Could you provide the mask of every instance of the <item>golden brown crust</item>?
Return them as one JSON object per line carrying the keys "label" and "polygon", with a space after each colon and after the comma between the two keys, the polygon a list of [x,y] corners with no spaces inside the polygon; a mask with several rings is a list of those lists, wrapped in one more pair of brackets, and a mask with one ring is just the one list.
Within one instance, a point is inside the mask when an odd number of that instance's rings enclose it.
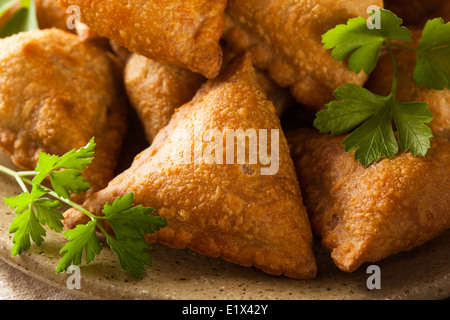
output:
{"label": "golden brown crust", "polygon": [[84,147],[94,135],[96,139],[95,159],[83,174],[90,183],[95,191],[103,188],[112,177],[126,124],[126,105],[116,82],[112,64],[107,55],[96,46],[81,42],[76,35],[57,29],[46,29],[22,33],[0,40],[0,62],[1,66],[0,79],[0,147],[9,154],[16,165],[28,169],[35,169],[40,151],[60,155],[74,148]]}
{"label": "golden brown crust", "polygon": [[[291,94],[290,95],[289,89],[280,87],[270,76],[266,70],[259,69],[254,66],[255,71],[258,83],[261,88],[266,95],[267,99],[271,101],[275,107],[276,113],[280,118],[284,112],[287,108],[295,103],[295,101]],[[223,43],[222,42],[223,56],[223,62],[222,69],[225,69],[230,61],[239,53],[234,52]]]}
{"label": "golden brown crust", "polygon": [[323,0],[315,1],[303,0],[299,1],[289,0],[265,1],[255,0],[245,1],[229,0],[226,12],[226,27],[223,38],[226,44],[237,53],[248,48],[251,52],[254,65],[258,68],[267,70],[272,78],[282,87],[289,87],[293,96],[301,103],[316,110],[320,109],[327,103],[333,99],[332,91],[348,82],[361,84],[367,79],[363,73],[358,75],[347,70],[347,65],[331,57],[329,50],[325,50],[321,41],[321,35],[338,24],[345,23],[350,17],[367,16],[367,8],[371,5],[377,5],[382,6],[382,1],[366,0],[362,1],[334,0]]}
{"label": "golden brown crust", "polygon": [[58,0],[60,4],[66,7],[76,5],[80,7],[82,21],[101,35],[108,38],[137,53],[164,63],[172,63],[202,74],[208,78],[213,78],[218,74],[221,64],[221,51],[219,40],[222,34],[224,21],[223,14],[226,4],[226,0],[193,0],[185,1],[175,0],[155,1],[133,0],[135,1],[119,0],[110,1],[104,0]]}
{"label": "golden brown crust", "polygon": [[200,74],[194,73],[188,70],[174,65],[162,64],[153,60],[137,54],[132,54],[126,65],[124,73],[124,81],[131,104],[137,112],[146,132],[147,141],[151,142],[159,131],[168,124],[175,109],[190,101],[205,80]]}
{"label": "golden brown crust", "polygon": [[[160,131],[150,147],[136,157],[131,167],[111,181],[108,187],[91,196],[83,205],[94,214],[100,214],[104,204],[130,192],[134,193],[135,203],[156,208],[156,213],[166,218],[169,225],[147,240],[156,240],[175,248],[190,248],[200,253],[222,258],[246,266],[253,265],[271,274],[282,274],[295,278],[313,278],[316,273],[315,259],[311,248],[312,235],[288,148],[272,103],[261,93],[248,55],[240,55],[219,77],[204,84],[192,101],[177,110],[168,126]],[[194,137],[200,137],[207,129],[280,129],[279,171],[273,175],[260,175],[261,164],[208,164],[202,161],[181,164],[181,150],[192,150]],[[72,209],[65,214],[69,228],[83,221],[79,212]]]}
{"label": "golden brown crust", "polygon": [[[206,79],[199,74],[195,73],[183,68],[173,65],[163,64],[156,61],[134,53],[127,60],[124,72],[124,80],[130,102],[137,112],[145,130],[147,139],[150,143],[159,131],[168,124],[175,110],[192,99],[201,85]],[[259,70],[255,70],[258,83],[268,98],[274,104],[277,115],[281,115],[284,110],[293,100],[290,94],[285,89],[281,88],[272,80],[267,76],[266,72]],[[224,58],[224,68],[232,58],[230,54],[225,54]]]}
{"label": "golden brown crust", "polygon": [[305,205],[309,214],[314,233],[322,237],[322,245],[329,250],[334,261],[339,268],[348,272],[353,272],[363,263],[367,261],[374,262],[401,251],[409,250],[435,237],[450,227],[450,214],[448,207],[450,200],[450,142],[436,138],[432,139],[431,149],[425,157],[415,157],[409,153],[400,153],[390,160],[385,159],[366,167],[353,159],[353,153],[345,153],[342,144],[344,137],[325,135],[306,129],[302,129],[288,134],[289,141],[300,183]]}
{"label": "golden brown crust", "polygon": [[36,12],[39,25],[41,29],[51,28],[55,27],[64,30],[68,31],[72,31],[67,28],[67,20],[69,15],[64,9],[60,7],[56,0],[34,0],[36,7]]}
{"label": "golden brown crust", "polygon": [[[405,49],[394,49],[397,62],[398,76],[397,100],[403,102],[420,101],[428,103],[428,107],[433,115],[433,119],[429,126],[433,132],[434,136],[450,140],[450,89],[438,90],[430,90],[423,86],[417,85],[414,80],[413,74],[416,63],[416,53]],[[366,87],[373,92],[380,95],[388,95],[391,89],[392,81],[392,60],[387,52],[383,52],[380,56],[377,66],[371,74],[369,79],[366,84]],[[406,45],[415,46],[419,43],[421,31],[413,31],[413,43],[403,43]]]}

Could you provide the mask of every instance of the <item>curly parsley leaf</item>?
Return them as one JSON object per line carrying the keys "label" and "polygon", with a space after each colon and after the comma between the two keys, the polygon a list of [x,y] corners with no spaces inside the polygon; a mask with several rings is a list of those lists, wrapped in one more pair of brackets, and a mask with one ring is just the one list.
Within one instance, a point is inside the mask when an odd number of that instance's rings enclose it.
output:
{"label": "curly parsley leaf", "polygon": [[160,217],[151,215],[155,209],[142,206],[143,205],[133,206],[134,198],[132,192],[123,197],[115,199],[112,205],[106,203],[102,212],[105,214],[105,219],[111,226],[115,234],[118,239],[127,238],[141,238],[144,233],[153,233],[157,230],[166,226],[166,220]]}
{"label": "curly parsley leaf", "polygon": [[320,111],[316,114],[316,118],[314,122],[314,127],[318,129],[322,133],[326,133],[330,132],[335,135],[339,135],[348,132],[366,121],[377,113],[385,105],[385,98],[374,94],[368,90],[352,83],[349,83],[344,86],[339,88],[334,91],[334,95],[338,100],[333,101],[325,105],[325,109]]}
{"label": "curly parsley leaf", "polygon": [[[17,33],[37,29],[39,29],[34,1],[30,0],[20,0],[22,7],[16,11],[8,21],[1,27],[0,32],[0,38],[7,37]],[[18,1],[7,1],[0,5],[0,10],[7,10]]]}
{"label": "curly parsley leaf", "polygon": [[398,134],[398,139],[400,147],[404,152],[409,151],[416,156],[425,156],[430,146],[430,140],[433,136],[431,128],[424,124],[429,123],[433,120],[433,116],[431,112],[428,108],[428,104],[423,102],[410,102],[404,103],[394,102],[392,105],[392,113],[396,126]]}
{"label": "curly parsley leaf", "polygon": [[33,204],[33,201],[48,193],[41,186],[37,185],[33,185],[31,192],[24,192],[14,197],[4,197],[4,202],[8,205],[10,209],[13,209],[16,214],[22,214],[29,206]]}
{"label": "curly parsley leaf", "polygon": [[113,237],[107,237],[107,242],[113,252],[115,252],[119,259],[121,265],[124,270],[129,270],[137,277],[141,278],[145,271],[145,266],[152,267],[152,256],[148,254],[147,250],[151,249],[145,240],[145,238],[126,238],[120,239]]}
{"label": "curly parsley leaf", "polygon": [[141,205],[133,206],[134,198],[132,192],[123,197],[115,199],[112,204],[105,204],[103,211],[105,220],[109,223],[114,232],[115,236],[107,236],[107,242],[112,250],[116,253],[124,270],[129,270],[138,277],[142,277],[146,265],[150,267],[152,262],[151,257],[147,252],[150,248],[145,239],[145,234],[154,232],[167,225],[166,220],[158,216],[153,216],[154,209],[145,207]]}
{"label": "curly parsley leaf", "polygon": [[417,84],[422,85],[429,89],[443,90],[447,87],[450,87],[450,22],[445,24],[443,18],[437,18],[428,21],[423,30],[420,42],[417,48],[417,61],[414,73],[414,78]]}
{"label": "curly parsley leaf", "polygon": [[[148,251],[150,247],[146,241],[145,234],[154,232],[167,225],[166,220],[158,216],[152,215],[155,210],[141,205],[133,206],[134,198],[132,193],[118,198],[111,204],[106,204],[103,210],[104,216],[96,216],[84,208],[70,200],[68,196],[68,191],[84,190],[84,180],[79,179],[80,174],[93,159],[94,137],[86,146],[77,150],[70,151],[62,156],[51,155],[40,153],[37,168],[33,171],[17,172],[1,165],[0,172],[15,178],[24,191],[16,197],[4,197],[5,202],[17,215],[11,223],[9,233],[15,233],[11,255],[14,256],[28,249],[33,241],[39,246],[43,243],[46,232],[44,225],[57,232],[61,232],[63,228],[62,221],[64,217],[59,211],[63,202],[79,210],[92,220],[85,225],[80,225],[63,233],[68,241],[60,252],[63,256],[56,268],[56,273],[64,271],[72,264],[80,265],[84,252],[87,265],[101,252],[102,246],[95,231],[100,231],[106,236],[107,242],[118,257],[123,268],[129,270],[138,277],[142,277],[146,265],[151,267],[152,257]],[[100,220],[110,224],[113,229],[115,235],[110,235],[102,225]],[[40,185],[46,177],[50,177],[53,190]],[[24,177],[28,175],[36,175],[32,181]],[[58,200],[53,201],[43,196],[50,195]],[[29,192],[24,182],[33,186]]]}
{"label": "curly parsley leaf", "polygon": [[[410,151],[415,155],[424,156],[431,145],[429,140],[432,136],[431,129],[425,124],[431,121],[433,117],[425,102],[417,102],[399,103],[391,96],[385,97],[374,94],[366,89],[353,84],[349,84],[335,91],[335,97],[340,100],[333,101],[326,105],[326,108],[317,114],[314,126],[323,133],[341,134],[356,128],[344,141],[345,151],[349,152],[356,151],[354,157],[365,166],[377,161],[383,156],[391,158],[398,153],[399,147],[404,151]],[[397,127],[398,141],[397,143],[392,124],[393,119]]]}
{"label": "curly parsley leaf", "polygon": [[33,180],[34,183],[39,184],[48,176],[49,176],[51,184],[55,192],[60,196],[66,199],[70,197],[70,191],[76,194],[87,191],[90,187],[89,183],[81,176],[81,171],[85,169],[87,165],[91,163],[93,159],[93,150],[95,146],[93,137],[86,146],[76,150],[72,150],[60,157],[56,155],[50,155],[42,152],[39,157],[38,164],[35,170],[37,174]]}
{"label": "curly parsley leaf", "polygon": [[377,62],[382,44],[389,39],[394,40],[411,41],[411,32],[406,28],[401,25],[403,21],[390,11],[383,9],[378,9],[380,14],[380,18],[381,29],[374,28],[372,29],[367,28],[367,20],[361,17],[349,19],[347,23],[339,25],[325,33],[322,37],[322,41],[325,49],[333,49],[331,55],[336,59],[341,61],[350,55],[348,62],[348,70],[358,73],[362,70],[367,74],[371,73],[375,67]]}
{"label": "curly parsley leaf", "polygon": [[133,205],[134,199],[133,194],[130,193],[121,198],[117,198],[112,204],[105,204],[103,211],[105,217],[96,217],[86,225],[80,225],[75,228],[64,233],[69,241],[59,252],[64,255],[57,268],[57,273],[65,270],[72,264],[81,264],[82,254],[84,250],[86,254],[86,264],[93,260],[95,255],[100,253],[101,247],[95,234],[96,227],[103,231],[100,220],[107,221],[113,229],[114,235],[105,233],[107,242],[113,252],[117,255],[124,270],[129,270],[138,277],[142,277],[146,266],[152,267],[152,256],[147,252],[151,248],[146,241],[145,233],[153,233],[166,225],[165,219],[157,216],[151,216],[155,209],[145,207],[141,205],[137,206]]}
{"label": "curly parsley leaf", "polygon": [[20,215],[15,217],[11,225],[10,226],[9,233],[15,233],[13,240],[13,247],[11,253],[12,257],[24,251],[28,250],[31,245],[30,237],[39,247],[43,243],[44,239],[43,238],[46,234],[46,232],[39,222],[34,213],[31,206]]}
{"label": "curly parsley leaf", "polygon": [[102,246],[96,234],[97,221],[93,220],[84,225],[77,225],[74,229],[64,232],[64,234],[68,240],[67,244],[61,249],[60,254],[64,254],[63,258],[59,262],[56,269],[56,273],[64,271],[71,265],[80,265],[82,262],[82,256],[84,251],[85,253],[86,264],[88,264],[94,260],[95,255],[97,255],[102,251]]}
{"label": "curly parsley leaf", "polygon": [[31,238],[39,247],[44,240],[43,238],[46,234],[46,232],[42,225],[48,224],[50,227],[55,229],[62,228],[62,224],[59,220],[59,225],[54,219],[54,213],[49,213],[57,207],[53,201],[48,202],[38,198],[48,193],[43,188],[37,185],[33,185],[31,192],[24,192],[15,197],[5,197],[4,199],[5,203],[19,215],[14,218],[10,226],[9,233],[15,233],[13,240],[13,246],[11,256],[14,256],[28,249],[31,245]]}

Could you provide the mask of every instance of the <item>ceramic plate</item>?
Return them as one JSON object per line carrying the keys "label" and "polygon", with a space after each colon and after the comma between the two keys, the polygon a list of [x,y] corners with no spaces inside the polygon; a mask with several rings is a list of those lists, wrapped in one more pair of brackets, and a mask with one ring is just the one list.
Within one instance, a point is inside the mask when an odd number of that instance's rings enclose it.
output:
{"label": "ceramic plate", "polygon": [[[129,273],[122,270],[117,258],[106,246],[94,262],[80,268],[81,289],[68,290],[67,283],[71,274],[65,273],[55,274],[56,264],[62,258],[58,251],[64,246],[65,240],[63,235],[48,230],[44,244],[40,247],[33,245],[30,250],[11,259],[12,235],[7,232],[15,214],[0,200],[0,259],[38,279],[86,299],[271,299],[440,299],[450,297],[450,232],[446,232],[439,237],[411,251],[398,254],[376,263],[380,270],[380,289],[368,289],[367,282],[372,273],[366,273],[370,264],[365,264],[354,273],[349,274],[339,270],[333,263],[328,252],[321,248],[317,238],[314,244],[318,267],[317,279],[311,280],[295,280],[280,276],[270,276],[255,268],[241,267],[218,258],[207,257],[188,250],[178,250],[156,244],[152,246],[153,267],[148,269],[143,279],[138,279]],[[0,197],[17,195],[21,190],[13,179],[0,174]],[[6,155],[0,152],[0,164],[15,168]]]}

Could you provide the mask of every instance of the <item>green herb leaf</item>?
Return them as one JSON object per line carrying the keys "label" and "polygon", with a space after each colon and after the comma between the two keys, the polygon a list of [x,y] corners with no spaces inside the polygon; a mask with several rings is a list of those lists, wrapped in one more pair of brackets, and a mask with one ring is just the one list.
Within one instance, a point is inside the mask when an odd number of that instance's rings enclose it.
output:
{"label": "green herb leaf", "polygon": [[107,237],[107,242],[113,252],[115,252],[118,257],[122,267],[125,270],[129,270],[136,276],[141,278],[145,271],[145,266],[152,267],[152,256],[146,251],[150,249],[150,246],[146,243],[145,238],[124,238],[120,239],[113,237]]}
{"label": "green herb leaf", "polygon": [[85,254],[86,264],[88,264],[94,259],[95,255],[100,253],[102,249],[102,246],[99,241],[95,232],[97,224],[96,220],[88,222],[86,225],[77,225],[74,229],[64,232],[64,234],[69,241],[61,250],[59,254],[64,254],[63,258],[60,261],[57,266],[56,273],[64,271],[71,265],[80,265],[82,261],[82,255],[84,250]]}
{"label": "green herb leaf", "polygon": [[37,219],[39,220],[40,224],[44,225],[48,225],[49,228],[57,232],[61,232],[63,228],[62,219],[63,221],[64,217],[58,210],[61,208],[61,203],[58,201],[53,201],[49,199],[45,198],[39,198],[41,199],[36,199],[33,203],[35,210]]}
{"label": "green herb leaf", "polygon": [[19,254],[29,248],[31,244],[30,237],[39,247],[42,243],[46,232],[43,226],[48,225],[53,230],[61,233],[63,226],[61,221],[63,218],[62,214],[56,211],[62,205],[57,201],[53,201],[41,197],[48,192],[39,185],[34,184],[30,193],[24,192],[15,197],[5,197],[4,202],[20,216],[14,218],[8,233],[15,233],[13,240],[14,245],[12,251],[12,256]]}
{"label": "green herb leaf", "polygon": [[442,90],[450,86],[450,23],[444,24],[444,20],[441,18],[436,18],[427,22],[423,30],[421,40],[419,45],[417,48],[417,61],[414,73],[414,78],[417,84],[422,85],[429,89],[433,89]]}
{"label": "green herb leaf", "polygon": [[[142,277],[146,265],[151,267],[152,257],[148,252],[150,248],[144,236],[166,226],[166,220],[160,217],[152,215],[155,210],[141,205],[133,206],[134,198],[132,192],[120,198],[116,198],[111,205],[106,203],[103,210],[104,216],[96,216],[69,199],[69,190],[73,192],[85,191],[90,186],[81,177],[81,172],[93,160],[94,138],[85,147],[70,151],[61,157],[44,153],[40,153],[34,179],[31,181],[23,176],[32,175],[34,172],[17,172],[0,165],[0,172],[10,175],[17,180],[21,179],[20,184],[25,191],[27,189],[23,182],[33,185],[31,192],[26,191],[15,197],[4,197],[5,203],[19,215],[13,219],[9,232],[14,233],[12,255],[16,255],[29,248],[32,240],[39,246],[44,240],[47,231],[42,227],[46,225],[51,229],[57,232],[61,232],[63,228],[62,221],[65,217],[58,211],[62,203],[42,197],[47,194],[79,210],[89,217],[91,221],[85,225],[80,225],[64,233],[68,241],[60,252],[63,256],[56,268],[56,273],[64,271],[72,264],[77,265],[81,264],[84,252],[87,265],[101,252],[102,246],[97,237],[96,230],[103,232],[112,251],[116,253],[123,268],[129,270],[138,277]],[[115,236],[109,234],[98,220],[103,220],[112,226]],[[48,176],[54,190],[41,186],[42,181]]]}
{"label": "green herb leaf", "polygon": [[433,136],[431,128],[424,124],[431,122],[433,118],[431,111],[427,108],[428,104],[423,102],[415,102],[401,103],[397,102],[392,105],[392,111],[397,129],[400,147],[404,152],[409,151],[416,156],[425,156],[430,146],[430,140]]}
{"label": "green herb leaf", "polygon": [[355,84],[349,83],[344,86],[339,88],[334,91],[334,95],[338,100],[333,101],[325,105],[325,109],[318,112],[314,123],[314,127],[320,130],[321,134],[331,132],[332,134],[339,135],[348,132],[364,122],[368,119],[376,114],[385,104],[386,98],[373,94],[372,92]]}
{"label": "green herb leaf", "polygon": [[14,244],[11,253],[12,257],[24,251],[28,250],[31,245],[30,237],[39,247],[44,240],[43,238],[46,234],[46,232],[39,222],[34,213],[30,205],[23,213],[13,219],[13,221],[10,226],[9,233],[15,233],[13,240]]}
{"label": "green herb leaf", "polygon": [[362,70],[367,74],[371,73],[375,67],[378,59],[381,46],[387,39],[407,41],[411,41],[411,33],[407,28],[400,26],[403,21],[390,11],[384,9],[380,9],[380,19],[381,29],[368,29],[366,19],[361,17],[349,19],[347,23],[339,25],[325,33],[322,37],[322,41],[325,49],[333,49],[331,55],[336,59],[340,61],[350,55],[348,63],[348,70],[358,73]]}
{"label": "green herb leaf", "polygon": [[339,100],[330,102],[325,109],[317,114],[314,126],[323,133],[341,134],[358,127],[344,140],[345,152],[355,151],[355,159],[366,166],[377,161],[383,156],[390,158],[397,154],[399,149],[392,125],[393,118],[397,126],[400,148],[404,151],[410,151],[415,155],[425,155],[430,146],[429,140],[432,136],[430,128],[424,125],[433,119],[432,115],[426,104],[421,102],[401,103],[397,102],[390,96],[386,97],[378,96],[367,90],[354,84],[349,84],[336,90],[334,94]]}
{"label": "green herb leaf", "polygon": [[49,173],[50,179],[51,184],[55,192],[60,196],[66,199],[70,199],[70,195],[69,191],[76,194],[89,190],[90,184],[81,175],[81,171],[71,169],[67,170],[56,171]]}
{"label": "green herb leaf", "polygon": [[92,138],[86,146],[76,150],[72,150],[60,157],[55,155],[49,155],[42,152],[39,157],[38,164],[35,170],[37,174],[33,180],[34,183],[39,184],[48,176],[50,177],[50,181],[55,192],[60,196],[66,199],[70,198],[70,191],[76,194],[87,191],[90,187],[89,183],[81,176],[81,171],[85,169],[87,165],[91,163],[93,159],[93,150],[95,147],[94,138]]}
{"label": "green herb leaf", "polygon": [[111,226],[115,234],[118,239],[127,238],[142,238],[145,233],[154,233],[154,231],[166,226],[166,220],[158,216],[151,216],[155,209],[142,206],[143,205],[133,206],[134,199],[133,197],[133,193],[129,193],[123,197],[115,199],[112,205],[108,204],[105,204],[103,211],[105,218]]}
{"label": "green herb leaf", "polygon": [[150,247],[146,242],[145,233],[153,233],[157,230],[166,226],[166,220],[160,217],[151,215],[155,209],[144,207],[141,205],[133,206],[134,198],[132,192],[123,197],[115,199],[112,205],[107,203],[104,207],[103,212],[105,216],[104,218],[110,225],[114,231],[115,237],[111,236],[107,236],[107,241],[110,247],[117,255],[123,268],[130,271],[138,277],[142,277],[146,265],[151,267],[151,255],[147,254]]}
{"label": "green herb leaf", "polygon": [[10,209],[13,209],[16,214],[21,214],[32,204],[34,200],[48,193],[40,186],[36,184],[33,184],[31,192],[24,192],[14,197],[4,197],[4,202],[8,205]]}

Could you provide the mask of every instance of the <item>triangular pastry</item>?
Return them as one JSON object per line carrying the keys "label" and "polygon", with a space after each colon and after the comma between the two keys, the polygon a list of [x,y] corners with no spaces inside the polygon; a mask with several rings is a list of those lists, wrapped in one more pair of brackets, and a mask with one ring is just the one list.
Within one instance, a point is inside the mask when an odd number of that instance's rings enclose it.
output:
{"label": "triangular pastry", "polygon": [[[76,35],[59,29],[46,29],[25,32],[0,40],[0,148],[8,154],[16,165],[27,170],[33,170],[36,166],[40,151],[61,156],[70,150],[84,147],[94,135],[96,144],[95,150],[96,158],[82,174],[91,185],[91,192],[103,189],[113,177],[117,159],[126,130],[126,119],[127,103],[123,88],[119,83],[114,65],[105,52],[91,43],[80,41]],[[86,194],[72,196],[74,200],[83,202]]]}
{"label": "triangular pastry", "polygon": [[[214,257],[219,257],[244,266],[254,266],[274,275],[284,274],[294,278],[313,278],[316,273],[316,264],[312,249],[312,232],[302,200],[294,168],[287,144],[273,106],[265,97],[258,86],[255,74],[248,53],[236,57],[219,77],[204,84],[192,101],[178,109],[167,126],[159,132],[151,146],[136,157],[131,167],[111,181],[107,188],[92,195],[83,205],[94,214],[100,214],[104,204],[130,192],[134,193],[135,203],[156,208],[156,214],[167,219],[168,225],[148,240],[157,241],[175,248],[189,248],[200,253]],[[269,155],[279,154],[276,170],[269,172],[272,165],[259,160],[254,165],[247,161],[238,165],[237,156],[228,163],[225,158],[230,154],[228,148],[220,158],[216,152],[207,153],[216,158],[214,163],[207,164],[207,158],[194,158],[195,153],[209,148],[211,144],[198,142],[195,137],[200,137],[210,130],[223,133],[228,129],[257,130],[266,129]],[[67,227],[72,227],[87,220],[80,212],[72,209],[65,213]],[[279,131],[279,149],[276,145],[275,130]],[[251,144],[247,143],[247,154]]]}
{"label": "triangular pastry", "polygon": [[[124,69],[124,81],[126,89],[131,105],[136,111],[145,130],[147,141],[151,142],[159,131],[168,124],[175,110],[192,99],[202,84],[206,79],[202,76],[187,69],[170,64],[164,64],[135,53],[129,56]],[[277,115],[280,116],[286,107],[293,102],[289,93],[284,89],[279,87],[267,76],[265,72],[255,69],[258,83],[267,97],[274,105]],[[231,60],[232,58],[228,51],[224,49],[224,63]]]}
{"label": "triangular pastry", "polygon": [[450,143],[443,139],[433,137],[430,149],[425,157],[416,157],[408,152],[402,152],[390,159],[383,159],[366,167],[354,160],[354,153],[346,153],[342,144],[344,137],[327,135],[307,129],[301,129],[288,134],[290,144],[304,200],[314,233],[322,238],[322,245],[329,250],[334,261],[339,268],[348,272],[354,272],[363,262],[374,262],[401,251],[409,250],[437,236],[450,227]]}
{"label": "triangular pastry", "polygon": [[249,0],[229,0],[225,12],[226,20],[224,34],[222,38],[227,47],[236,53],[246,49],[251,52],[254,66],[262,70],[266,70],[275,82],[282,87],[288,87],[296,100],[303,105],[317,110],[333,99],[333,91],[349,82],[362,85],[368,77],[362,72],[358,74],[348,70],[346,63],[333,58],[329,50],[323,49],[322,36],[325,32],[339,24],[344,24],[351,18],[368,16],[367,10],[369,6],[374,5],[383,6],[383,0],[349,0],[345,1],[323,0],[275,0],[271,1]]}
{"label": "triangular pastry", "polygon": [[222,53],[219,41],[223,31],[224,21],[223,12],[226,5],[226,0],[167,0],[161,1],[129,0],[56,0],[65,8],[77,6],[81,17],[81,22],[86,24],[100,35],[116,42],[129,50],[164,63],[172,63],[202,74],[208,78],[214,78],[218,73],[222,63]]}

